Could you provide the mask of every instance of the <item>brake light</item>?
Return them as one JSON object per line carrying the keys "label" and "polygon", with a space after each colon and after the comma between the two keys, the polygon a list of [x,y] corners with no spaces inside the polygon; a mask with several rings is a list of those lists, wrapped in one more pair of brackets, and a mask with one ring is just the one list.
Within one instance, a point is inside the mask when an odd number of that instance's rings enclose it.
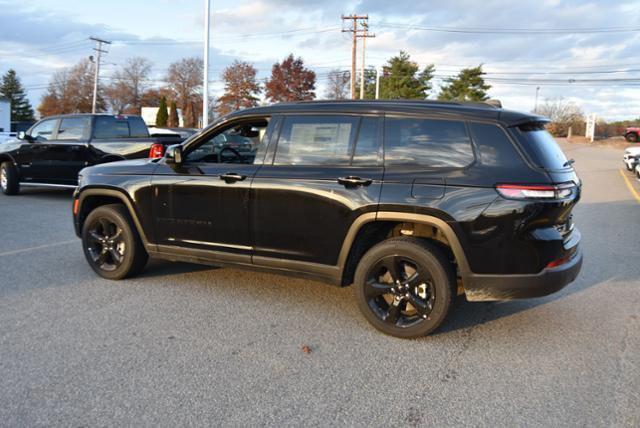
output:
{"label": "brake light", "polygon": [[155,143],[151,146],[148,157],[151,159],[163,158],[164,154],[164,144]]}
{"label": "brake light", "polygon": [[496,189],[501,196],[511,199],[561,199],[570,196],[575,185],[574,183],[564,183],[559,185],[526,185],[500,184],[496,186]]}

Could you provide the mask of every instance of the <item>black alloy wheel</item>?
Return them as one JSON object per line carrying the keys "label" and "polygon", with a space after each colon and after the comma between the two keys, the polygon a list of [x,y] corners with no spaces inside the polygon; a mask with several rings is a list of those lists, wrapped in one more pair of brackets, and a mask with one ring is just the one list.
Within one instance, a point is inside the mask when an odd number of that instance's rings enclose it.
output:
{"label": "black alloy wheel", "polygon": [[115,223],[111,220],[105,217],[100,217],[90,225],[87,249],[94,265],[98,268],[105,271],[113,271],[122,265],[126,250],[126,244],[123,235],[123,230]]}
{"label": "black alloy wheel", "polygon": [[379,260],[369,271],[366,275],[367,279],[364,285],[364,291],[369,307],[381,320],[390,325],[402,328],[410,327],[428,318],[432,310],[436,295],[432,279],[428,272],[415,261],[410,258],[397,255],[389,255]]}
{"label": "black alloy wheel", "polygon": [[431,241],[413,237],[397,237],[388,239],[374,246],[361,259],[356,270],[354,281],[355,294],[358,305],[365,318],[376,328],[389,335],[405,338],[414,338],[429,334],[440,326],[449,312],[456,294],[457,286],[454,266],[439,246]]}
{"label": "black alloy wheel", "polygon": [[92,269],[99,275],[108,279],[121,279],[135,275],[143,269],[148,259],[148,255],[125,207],[118,204],[113,204],[99,207],[89,213],[83,225],[82,234],[82,240],[85,256]]}

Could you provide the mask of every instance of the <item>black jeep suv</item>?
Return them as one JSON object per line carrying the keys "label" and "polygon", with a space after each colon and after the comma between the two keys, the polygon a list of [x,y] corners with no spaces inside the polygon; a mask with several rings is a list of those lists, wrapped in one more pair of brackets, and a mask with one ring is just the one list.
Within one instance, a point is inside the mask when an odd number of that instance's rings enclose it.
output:
{"label": "black jeep suv", "polygon": [[[250,109],[228,115],[183,144],[169,147],[163,159],[123,161],[83,169],[73,203],[75,227],[90,266],[104,278],[119,279],[139,273],[149,257],[216,265],[230,265],[310,277],[339,286],[354,285],[357,302],[365,317],[379,330],[402,338],[429,334],[443,322],[458,291],[472,301],[537,297],[555,292],[575,279],[581,268],[580,234],[572,221],[572,209],[580,197],[580,182],[573,168],[551,136],[544,129],[545,118],[479,104],[396,101],[371,102],[307,102]],[[215,153],[215,143],[221,134],[251,139],[252,150],[246,154],[229,147],[223,157]]]}

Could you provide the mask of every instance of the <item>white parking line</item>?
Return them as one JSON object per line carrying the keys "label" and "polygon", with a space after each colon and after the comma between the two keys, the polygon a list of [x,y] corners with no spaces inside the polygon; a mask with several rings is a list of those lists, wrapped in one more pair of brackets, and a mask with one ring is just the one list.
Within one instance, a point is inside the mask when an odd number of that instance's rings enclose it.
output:
{"label": "white parking line", "polygon": [[72,243],[78,243],[78,239],[66,241],[56,243],[37,246],[27,248],[8,251],[0,253],[0,257],[3,256],[13,255],[31,251],[33,251],[53,247],[71,244]]}

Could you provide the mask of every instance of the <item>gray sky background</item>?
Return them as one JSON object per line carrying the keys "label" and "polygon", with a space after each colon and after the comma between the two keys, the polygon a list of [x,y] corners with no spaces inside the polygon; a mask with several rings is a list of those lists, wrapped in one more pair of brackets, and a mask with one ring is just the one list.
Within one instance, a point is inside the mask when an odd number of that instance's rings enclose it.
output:
{"label": "gray sky background", "polygon": [[[303,59],[319,76],[317,95],[323,97],[327,73],[333,69],[349,70],[351,47],[349,35],[341,32],[341,14],[369,14],[371,31],[377,35],[367,43],[367,66],[380,66],[391,56],[404,49],[422,66],[433,62],[436,67],[436,86],[447,76],[454,75],[462,67],[484,64],[491,96],[500,99],[505,107],[527,111],[533,109],[536,87],[540,86],[540,101],[561,97],[577,104],[587,113],[595,113],[608,120],[640,117],[640,1],[593,1],[559,0],[518,1],[496,0],[473,1],[367,0],[340,1],[280,0],[212,0],[211,74],[212,95],[219,95],[223,88],[219,80],[222,69],[235,59],[252,62],[258,69],[260,78],[267,78],[272,64],[292,52]],[[202,56],[204,0],[169,1],[116,0],[96,2],[84,0],[50,0],[28,1],[0,0],[0,73],[15,68],[28,90],[30,100],[36,107],[54,70],[71,66],[92,53],[91,35],[114,41],[104,61],[103,82],[108,83],[110,74],[129,56],[145,56],[153,62],[153,80],[160,85],[170,63],[186,56]]]}

